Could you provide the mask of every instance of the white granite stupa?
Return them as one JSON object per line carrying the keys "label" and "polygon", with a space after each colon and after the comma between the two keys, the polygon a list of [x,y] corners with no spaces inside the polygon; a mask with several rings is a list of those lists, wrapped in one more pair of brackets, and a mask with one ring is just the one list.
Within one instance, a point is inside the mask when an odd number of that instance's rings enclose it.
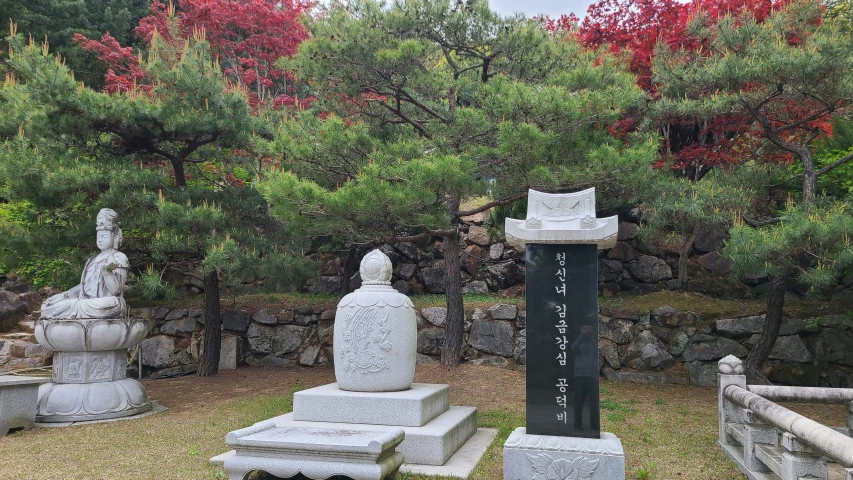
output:
{"label": "white granite stupa", "polygon": [[[274,427],[281,432],[310,432],[316,438],[319,432],[365,432],[375,435],[382,433],[396,438],[397,431],[403,439],[395,449],[406,459],[402,470],[435,474],[452,474],[466,478],[471,469],[460,473],[439,470],[462,448],[461,455],[478,460],[492,439],[482,435],[472,441],[477,431],[475,407],[449,406],[449,385],[412,383],[415,371],[417,330],[415,309],[410,299],[391,288],[392,265],[390,259],[378,249],[363,257],[360,269],[362,287],[342,299],[338,305],[334,330],[334,362],[337,382],[295,393],[293,411],[244,430],[249,433]],[[236,450],[214,458],[211,463],[222,463],[233,479],[239,479],[252,465],[236,442],[240,431],[229,434],[227,443]],[[266,442],[265,466],[276,456],[275,449]],[[330,458],[337,450],[319,442],[315,447],[326,452],[324,458]],[[307,472],[314,471],[307,467],[300,472],[313,479]],[[484,445],[478,452],[475,443]],[[260,462],[254,469],[264,469]]]}

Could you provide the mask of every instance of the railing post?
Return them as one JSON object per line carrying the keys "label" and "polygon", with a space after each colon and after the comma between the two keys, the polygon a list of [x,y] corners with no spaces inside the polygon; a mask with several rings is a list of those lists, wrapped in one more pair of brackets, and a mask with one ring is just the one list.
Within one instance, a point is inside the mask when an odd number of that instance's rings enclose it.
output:
{"label": "railing post", "polygon": [[759,418],[750,409],[742,409],[745,422],[743,447],[744,457],[744,464],[749,470],[757,472],[769,472],[770,470],[766,465],[755,456],[755,448],[756,444],[761,444],[778,445],[778,434],[776,429],[763,420]]}
{"label": "railing post", "polygon": [[784,432],[782,435],[781,445],[783,449],[782,462],[782,476],[781,480],[798,480],[802,477],[812,476],[821,479],[828,479],[828,472],[826,461],[820,453],[800,442],[792,433]]}
{"label": "railing post", "polygon": [[742,361],[733,355],[729,355],[718,362],[718,403],[719,443],[722,445],[734,445],[730,438],[726,433],[726,425],[729,423],[743,423],[743,415],[742,408],[726,399],[724,393],[726,388],[730,385],[736,385],[746,389],[747,385],[743,367]]}

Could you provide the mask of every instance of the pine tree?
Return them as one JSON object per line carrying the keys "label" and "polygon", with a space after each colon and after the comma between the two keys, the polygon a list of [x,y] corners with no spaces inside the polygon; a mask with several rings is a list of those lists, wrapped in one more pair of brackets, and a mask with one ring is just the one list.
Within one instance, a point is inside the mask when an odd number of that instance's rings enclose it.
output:
{"label": "pine tree", "polygon": [[[290,171],[270,176],[263,191],[286,225],[308,226],[315,234],[335,235],[347,243],[414,240],[425,237],[441,237],[446,268],[447,324],[441,364],[455,367],[461,358],[463,319],[460,271],[459,226],[462,217],[525,198],[528,188],[557,192],[598,185],[600,197],[614,204],[627,201],[648,177],[656,149],[653,138],[636,134],[618,138],[607,132],[624,109],[643,100],[643,94],[616,58],[602,51],[586,51],[576,42],[553,38],[538,22],[515,17],[502,18],[481,1],[457,3],[440,0],[412,0],[384,6],[369,0],[334,6],[309,24],[312,35],[293,59],[282,64],[312,87],[316,101],[311,111],[287,119],[276,142],[270,145]],[[485,194],[488,178],[495,179],[491,201],[477,208],[462,210],[464,199]]]}
{"label": "pine tree", "polygon": [[817,140],[830,136],[832,115],[845,114],[853,101],[853,75],[849,67],[853,61],[853,41],[835,25],[821,25],[821,4],[804,0],[775,11],[760,24],[751,15],[725,16],[716,21],[700,13],[692,21],[689,28],[696,40],[705,46],[701,52],[671,51],[664,45],[659,45],[654,66],[654,74],[662,97],[655,108],[683,115],[743,114],[750,117],[765,140],[764,151],[790,155],[795,163],[792,171],[800,181],[800,188],[792,187],[792,194],[801,197],[798,204],[790,203],[780,217],[760,222],[741,216],[748,223],[736,225],[732,230],[728,250],[737,273],[768,274],[770,279],[765,326],[747,361],[746,372],[752,381],[765,380],[760,369],[771,350],[781,326],[785,291],[797,282],[817,292],[828,284],[827,278],[849,265],[844,252],[848,245],[845,207],[817,197],[817,179],[853,160],[853,154],[847,153],[819,168],[813,156]]}
{"label": "pine tree", "polygon": [[[272,135],[263,117],[251,114],[245,92],[225,79],[201,33],[176,45],[154,39],[146,59],[140,59],[140,66],[152,83],[112,94],[95,91],[75,80],[72,72],[44,46],[27,43],[12,30],[9,64],[11,72],[0,94],[0,103],[13,114],[1,121],[0,132],[8,132],[12,121],[21,125],[19,134],[7,138],[0,159],[4,182],[2,197],[18,207],[18,220],[0,223],[0,262],[12,266],[31,259],[56,257],[57,252],[70,251],[75,261],[76,249],[90,250],[90,223],[100,207],[113,207],[124,220],[126,249],[135,267],[155,263],[168,268],[170,263],[188,259],[202,262],[206,299],[204,351],[198,371],[203,376],[217,373],[220,335],[219,298],[220,277],[226,278],[232,286],[263,284],[265,288],[291,288],[304,280],[307,269],[302,256],[291,254],[282,224],[268,215],[268,205],[251,183],[260,168],[253,147],[260,135]],[[143,275],[142,286],[157,287],[159,273],[153,270]],[[67,267],[79,272],[79,262]]]}

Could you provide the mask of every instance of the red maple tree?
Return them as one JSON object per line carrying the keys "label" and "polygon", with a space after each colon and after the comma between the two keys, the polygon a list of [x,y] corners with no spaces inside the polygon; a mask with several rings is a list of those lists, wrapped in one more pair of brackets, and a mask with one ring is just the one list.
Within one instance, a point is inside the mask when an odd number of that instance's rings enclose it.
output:
{"label": "red maple tree", "polygon": [[[308,37],[308,32],[298,19],[312,4],[306,0],[181,0],[177,9],[173,5],[154,0],[151,7],[152,14],[142,19],[134,32],[149,46],[155,37],[170,44],[180,45],[195,32],[203,31],[213,54],[223,67],[223,73],[234,83],[246,89],[250,102],[254,107],[269,101],[275,106],[299,104],[303,107],[310,99],[297,100],[289,73],[276,67],[275,63],[279,58],[293,55],[301,42]],[[89,39],[77,33],[74,40],[85,50],[93,52],[109,65],[105,90],[109,92],[126,91],[136,85],[144,89],[147,79],[140,60],[131,47],[122,47],[108,32],[98,41]]]}
{"label": "red maple tree", "polygon": [[[773,11],[785,7],[791,0],[694,0],[688,4],[675,0],[600,0],[590,6],[585,19],[570,32],[589,48],[597,48],[607,44],[614,52],[625,51],[629,57],[630,70],[637,75],[638,85],[648,91],[653,98],[658,95],[652,77],[652,63],[658,43],[663,43],[671,49],[682,49],[702,56],[704,45],[689,34],[688,25],[695,15],[701,13],[712,21],[727,15],[751,14],[758,22],[764,21]],[[763,130],[755,124],[750,115],[723,115],[707,120],[688,118],[668,118],[660,129],[664,138],[663,155],[657,166],[670,165],[674,168],[681,169],[692,178],[698,180],[713,167],[734,163],[754,154],[764,142]],[[547,19],[542,23],[551,31],[570,31],[575,19],[565,16],[555,20]],[[629,133],[639,122],[630,117],[614,125],[612,134]],[[790,154],[762,154],[764,160],[791,161]],[[795,110],[808,106],[786,105],[784,116],[796,116]],[[821,119],[816,127],[828,133],[830,128],[826,119]],[[790,38],[791,43],[796,43],[798,38]]]}

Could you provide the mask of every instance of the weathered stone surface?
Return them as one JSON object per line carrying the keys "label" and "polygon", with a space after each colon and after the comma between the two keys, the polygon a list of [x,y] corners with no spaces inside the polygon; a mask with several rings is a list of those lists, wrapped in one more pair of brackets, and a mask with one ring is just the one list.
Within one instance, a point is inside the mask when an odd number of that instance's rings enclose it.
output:
{"label": "weathered stone surface", "polygon": [[142,355],[142,364],[154,368],[164,368],[176,361],[175,350],[175,338],[167,335],[158,335],[143,340],[139,345]]}
{"label": "weathered stone surface", "polygon": [[296,325],[304,327],[312,325],[317,324],[319,320],[319,315],[312,311],[301,313],[297,311],[294,315],[294,322]]}
{"label": "weathered stone surface", "polygon": [[618,227],[617,241],[625,241],[634,239],[637,235],[639,226],[635,223],[627,222],[620,221]]}
{"label": "weathered stone surface", "polygon": [[468,233],[468,241],[472,243],[476,244],[480,246],[488,246],[491,242],[491,238],[486,228],[479,226],[470,226]]}
{"label": "weathered stone surface", "polygon": [[263,309],[253,315],[252,318],[253,321],[266,325],[276,325],[278,322],[278,318],[276,315],[272,314],[266,309]]}
{"label": "weathered stone surface", "polygon": [[622,361],[623,364],[638,370],[664,370],[674,365],[675,361],[668,351],[665,345],[649,331],[643,331],[637,335],[628,347]]}
{"label": "weathered stone surface", "polygon": [[169,311],[165,317],[166,322],[186,317],[188,314],[188,309],[174,309]]}
{"label": "weathered stone surface", "polygon": [[[797,363],[778,363],[772,365],[768,377],[771,382],[789,385],[810,386],[818,386],[820,382],[821,376],[825,373],[821,367],[816,365]],[[839,387],[836,385],[830,385],[834,387]]]}
{"label": "weathered stone surface", "polygon": [[223,329],[241,332],[246,332],[251,322],[251,316],[248,312],[236,310],[225,310],[222,314],[222,319]]}
{"label": "weathered stone surface", "polygon": [[728,259],[721,256],[718,252],[714,251],[701,256],[696,259],[698,264],[707,270],[717,275],[725,275],[732,271],[732,262]]}
{"label": "weathered stone surface", "polygon": [[486,320],[473,321],[469,339],[469,343],[474,347],[484,352],[505,356],[513,356],[513,343],[515,330],[510,322],[495,320],[490,321]]}
{"label": "weathered stone surface", "polygon": [[410,295],[412,291],[412,285],[404,280],[398,280],[392,284],[392,288],[398,292],[404,295]]}
{"label": "weathered stone surface", "polygon": [[273,355],[267,355],[261,359],[258,366],[265,367],[286,367],[292,365],[293,362],[289,360],[277,357]]}
{"label": "weathered stone surface", "polygon": [[175,320],[169,321],[160,328],[161,333],[174,336],[190,334],[201,329],[201,325],[197,322],[195,318],[190,318],[186,317]]}
{"label": "weathered stone surface", "polygon": [[417,272],[417,265],[412,263],[400,263],[393,271],[394,275],[398,276],[401,279],[407,281],[411,280]]}
{"label": "weathered stone surface", "polygon": [[495,261],[501,259],[504,253],[505,248],[503,243],[497,243],[490,246],[489,251],[489,256],[490,260]]}
{"label": "weathered stone surface", "polygon": [[628,320],[613,318],[599,317],[599,336],[619,344],[625,344],[630,342],[632,338],[632,331],[633,323]]}
{"label": "weathered stone surface", "polygon": [[[762,332],[764,328],[765,315],[747,317],[730,319],[721,319],[716,321],[716,329],[718,333],[725,335],[734,337],[745,336],[756,333]],[[792,335],[806,329],[805,321],[800,319],[793,319],[785,317],[783,319],[779,334],[781,336]]]}
{"label": "weathered stone surface", "polygon": [[[769,355],[769,359],[776,359],[788,362],[801,363],[810,362],[813,360],[812,356],[801,339],[798,335],[778,336]],[[853,357],[853,350],[851,354]]]}
{"label": "weathered stone surface", "polygon": [[420,354],[416,354],[416,364],[419,365],[430,365],[438,363],[436,360],[431,357],[427,355]]}
{"label": "weathered stone surface", "polygon": [[513,352],[513,358],[517,364],[522,365],[526,364],[526,329],[524,329],[519,331]]}
{"label": "weathered stone surface", "polygon": [[438,327],[444,327],[446,322],[447,313],[447,309],[444,307],[430,307],[422,309],[421,311],[425,319],[430,323]]}
{"label": "weathered stone surface", "polygon": [[253,323],[248,327],[247,337],[252,353],[270,353],[274,355],[280,355],[296,351],[302,343],[309,328],[292,325],[288,325],[273,327]]}
{"label": "weathered stone surface", "polygon": [[314,366],[318,356],[320,349],[319,345],[310,345],[298,356],[298,362],[300,365],[312,367]]}
{"label": "weathered stone surface", "polygon": [[34,291],[29,291],[18,295],[18,299],[23,302],[27,304],[28,313],[36,312],[40,310],[42,299],[41,295]]}
{"label": "weathered stone surface", "polygon": [[672,270],[668,264],[660,258],[648,255],[641,255],[638,260],[628,264],[628,270],[632,278],[645,283],[655,283],[673,278]]}
{"label": "weathered stone surface", "polygon": [[718,365],[714,362],[707,363],[697,362],[699,361],[685,363],[685,367],[687,368],[690,381],[692,385],[711,387],[712,386],[716,386],[717,382]]}
{"label": "weathered stone surface", "polygon": [[750,352],[747,348],[735,341],[728,339],[702,334],[697,334],[685,348],[682,354],[682,358],[685,362],[698,361],[706,361],[717,360],[731,354],[737,357],[744,357]]}
{"label": "weathered stone surface", "polygon": [[321,312],[320,319],[321,320],[330,320],[334,321],[336,317],[336,310],[334,309],[328,309]]}
{"label": "weathered stone surface", "polygon": [[479,275],[484,255],[484,251],[482,247],[478,245],[470,245],[465,248],[465,253],[462,259],[462,268],[470,274],[475,277]]}
{"label": "weathered stone surface", "polygon": [[687,333],[683,332],[678,332],[671,336],[669,341],[670,351],[671,355],[677,356],[681,354],[686,346],[689,342],[689,338]]}
{"label": "weathered stone surface", "polygon": [[490,356],[472,360],[470,363],[473,365],[479,365],[497,367],[506,367],[509,363],[507,359],[503,357],[499,356]]}
{"label": "weathered stone surface", "polygon": [[617,369],[621,369],[621,363],[619,359],[617,347],[616,343],[607,339],[601,338],[599,341],[599,349],[600,355],[611,368]]}
{"label": "weathered stone surface", "polygon": [[838,368],[831,368],[826,374],[826,382],[829,387],[836,388],[853,388],[853,369],[840,367]]}
{"label": "weathered stone surface", "polygon": [[662,326],[672,327],[687,326],[696,326],[698,322],[698,317],[695,313],[691,312],[673,313],[675,312],[666,312],[657,316],[657,323]]}
{"label": "weathered stone surface", "polygon": [[443,267],[430,267],[421,269],[421,274],[425,290],[429,293],[445,293],[446,289],[446,268],[442,266]]}
{"label": "weathered stone surface", "polygon": [[443,341],[445,337],[445,331],[441,328],[434,327],[432,328],[426,328],[419,331],[417,337],[417,352],[426,355],[440,355]]}
{"label": "weathered stone surface", "polygon": [[0,332],[10,330],[16,326],[18,322],[24,320],[28,312],[28,308],[27,304],[19,299],[18,295],[11,292],[0,290]]}
{"label": "weathered stone surface", "polygon": [[[832,328],[840,330],[853,330],[853,319],[847,315],[829,315],[817,318],[817,324],[823,328]],[[806,324],[815,323],[810,320],[806,320]]]}
{"label": "weathered stone surface", "polygon": [[844,365],[853,366],[853,332],[830,329],[826,329],[809,340],[812,346],[812,350],[819,361],[840,363]]}
{"label": "weathered stone surface", "polygon": [[409,242],[402,242],[394,244],[394,249],[408,259],[417,262],[419,259],[419,254],[417,246],[413,243]]}
{"label": "weathered stone surface", "polygon": [[524,273],[516,263],[511,261],[487,266],[486,281],[490,288],[497,290],[505,289],[518,284],[524,282]]}
{"label": "weathered stone surface", "polygon": [[51,356],[52,352],[48,350],[40,344],[30,344],[25,347],[24,352],[24,358],[45,358]]}
{"label": "weathered stone surface", "polygon": [[497,320],[515,320],[517,316],[518,312],[518,307],[514,305],[508,304],[496,304],[488,309],[488,313],[492,319]]}
{"label": "weathered stone surface", "polygon": [[314,280],[308,291],[312,293],[328,294],[332,294],[340,292],[341,286],[341,278],[336,276],[322,276]]}
{"label": "weathered stone surface", "polygon": [[489,293],[488,284],[484,281],[475,280],[463,285],[462,290],[462,294],[479,294],[484,295]]}
{"label": "weathered stone surface", "polygon": [[705,230],[699,232],[694,242],[694,249],[701,252],[711,252],[720,248],[729,237],[727,232],[720,230]]}
{"label": "weathered stone surface", "polygon": [[601,258],[603,259],[599,259],[598,278],[598,282],[610,282],[618,280],[623,271],[623,264],[617,260],[610,260]]}
{"label": "weathered stone surface", "polygon": [[639,255],[633,247],[628,242],[620,241],[612,248],[607,253],[607,259],[616,260],[623,263],[627,263],[636,260]]}

